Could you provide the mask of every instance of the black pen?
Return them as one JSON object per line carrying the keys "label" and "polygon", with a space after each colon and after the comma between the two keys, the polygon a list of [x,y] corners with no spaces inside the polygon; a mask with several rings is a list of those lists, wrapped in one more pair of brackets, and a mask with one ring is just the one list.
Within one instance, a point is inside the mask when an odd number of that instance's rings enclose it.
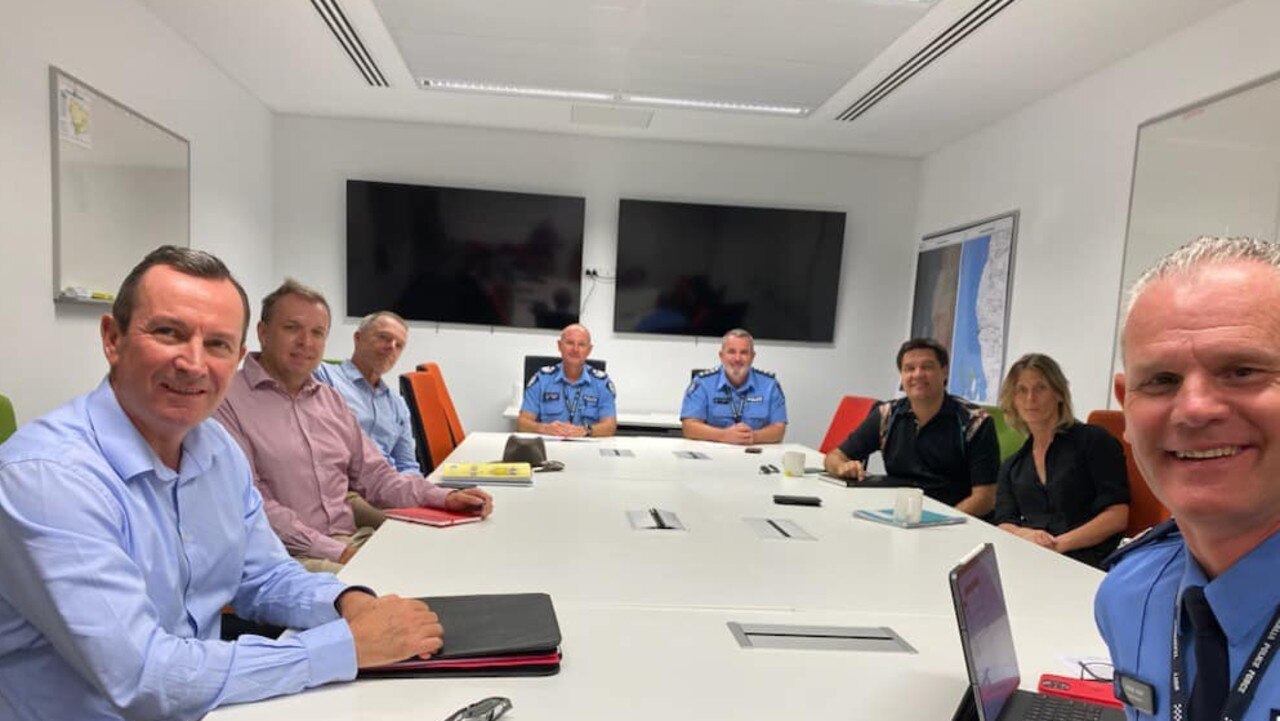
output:
{"label": "black pen", "polygon": [[779,533],[783,536],[787,538],[791,538],[791,535],[777,523],[771,519],[765,519],[767,523],[775,529]]}
{"label": "black pen", "polygon": [[777,466],[773,464],[769,464],[769,467],[773,473],[781,473],[781,471]]}
{"label": "black pen", "polygon": [[657,524],[657,529],[666,530],[670,529],[672,526],[667,525],[658,509],[652,507],[649,511],[651,516]]}
{"label": "black pen", "polygon": [[761,474],[769,474],[772,472],[767,464],[761,464],[759,468]]}

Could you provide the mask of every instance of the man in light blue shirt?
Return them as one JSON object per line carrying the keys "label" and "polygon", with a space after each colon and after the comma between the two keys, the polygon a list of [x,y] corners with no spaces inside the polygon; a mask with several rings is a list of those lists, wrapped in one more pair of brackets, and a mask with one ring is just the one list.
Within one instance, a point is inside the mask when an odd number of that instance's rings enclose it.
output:
{"label": "man in light blue shirt", "polygon": [[379,311],[365,317],[354,334],[354,347],[351,359],[338,364],[322,363],[314,373],[316,379],[337,389],[352,410],[361,428],[398,472],[421,474],[408,410],[403,398],[383,381],[383,376],[395,366],[407,342],[408,326],[400,316],[390,311]]}
{"label": "man in light blue shirt", "polygon": [[587,360],[592,349],[590,332],[583,325],[574,323],[564,328],[558,341],[562,362],[539,369],[528,381],[517,422],[518,431],[570,437],[595,436],[613,436],[617,429],[616,406],[616,390],[605,371],[589,366]]}
{"label": "man in light blue shirt", "polygon": [[[101,320],[102,343],[111,371],[99,388],[23,428],[0,448],[0,653],[0,719],[196,719],[218,705],[250,701],[354,677],[358,668],[438,651],[442,628],[426,604],[396,597],[376,598],[366,589],[347,588],[330,574],[311,574],[289,558],[269,526],[244,453],[210,415],[221,400],[243,354],[248,315],[248,300],[220,260],[203,252],[164,246],[149,254],[125,279],[111,312]],[[285,641],[245,635],[233,643],[220,641],[221,609],[227,604],[248,620],[305,629]]]}
{"label": "man in light blue shirt", "polygon": [[732,329],[724,335],[719,355],[721,366],[701,373],[692,380],[686,392],[680,414],[684,436],[691,439],[706,440],[743,445],[782,442],[787,422],[785,398],[773,373],[753,368],[755,354],[753,337],[744,329]]}

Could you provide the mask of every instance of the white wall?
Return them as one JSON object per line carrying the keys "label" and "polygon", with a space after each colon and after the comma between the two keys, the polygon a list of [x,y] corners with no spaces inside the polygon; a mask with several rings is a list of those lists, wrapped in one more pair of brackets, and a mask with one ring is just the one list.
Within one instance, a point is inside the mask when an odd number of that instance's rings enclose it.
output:
{"label": "white wall", "polygon": [[0,355],[0,392],[12,398],[22,423],[95,386],[107,369],[96,334],[99,309],[59,306],[52,303],[52,213],[48,66],[55,65],[188,139],[191,144],[191,243],[220,255],[256,297],[271,280],[271,117],[267,109],[149,12],[131,2],[91,0],[5,1],[0,33],[0,199],[0,283],[6,299],[0,321],[4,350]]}
{"label": "white wall", "polygon": [[[839,209],[847,212],[847,230],[835,344],[823,346],[763,342],[757,345],[757,366],[776,371],[787,394],[790,419],[788,440],[818,445],[841,394],[890,395],[897,385],[892,358],[907,322],[905,301],[910,286],[918,161],[875,157],[764,150],[689,144],[610,140],[453,127],[282,116],[275,121],[275,269],[325,291],[339,316],[345,311],[345,180],[349,178],[581,195],[586,197],[584,267],[613,272],[618,197],[626,197]],[[500,414],[511,401],[525,354],[556,354],[552,332],[415,324],[397,374],[430,359],[440,364],[467,430],[502,430],[509,427]],[[677,410],[692,368],[715,364],[718,343],[690,339],[618,337],[611,333],[613,290],[605,283],[591,291],[582,319],[593,331],[596,356],[607,359],[623,410]],[[327,356],[349,355],[354,323],[349,319],[333,328]]]}
{"label": "white wall", "polygon": [[[1076,408],[1082,415],[1110,402],[1111,364],[1137,128],[1145,121],[1280,69],[1280,49],[1273,32],[1280,24],[1280,4],[1272,0],[1245,0],[924,159],[916,236],[1016,208],[1021,210],[1013,285],[1008,352],[1009,361],[1029,351],[1047,352],[1059,360],[1071,381]],[[1172,242],[1189,241],[1197,230],[1190,229]]]}

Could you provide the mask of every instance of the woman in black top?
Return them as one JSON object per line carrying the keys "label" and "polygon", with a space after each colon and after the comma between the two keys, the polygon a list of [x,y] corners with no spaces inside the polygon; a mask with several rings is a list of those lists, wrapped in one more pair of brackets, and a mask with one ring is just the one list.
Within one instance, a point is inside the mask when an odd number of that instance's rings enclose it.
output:
{"label": "woman in black top", "polygon": [[1014,363],[1001,387],[1000,402],[1010,426],[1030,435],[1023,447],[1003,463],[998,474],[994,524],[1037,544],[1095,566],[1116,547],[1127,524],[1129,494],[1125,459],[1121,444],[1104,429],[1077,421],[1073,415],[1068,382],[1056,362],[1044,354],[1027,354]]}

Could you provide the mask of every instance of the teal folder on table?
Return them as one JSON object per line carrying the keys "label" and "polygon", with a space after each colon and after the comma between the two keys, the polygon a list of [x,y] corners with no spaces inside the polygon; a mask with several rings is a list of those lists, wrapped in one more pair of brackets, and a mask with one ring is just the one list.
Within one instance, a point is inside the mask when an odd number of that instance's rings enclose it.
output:
{"label": "teal folder on table", "polygon": [[922,510],[920,521],[912,523],[896,520],[894,516],[894,510],[890,508],[874,510],[855,510],[854,516],[863,519],[905,528],[916,528],[958,524],[966,522],[966,517],[961,515],[950,515],[926,510]]}

